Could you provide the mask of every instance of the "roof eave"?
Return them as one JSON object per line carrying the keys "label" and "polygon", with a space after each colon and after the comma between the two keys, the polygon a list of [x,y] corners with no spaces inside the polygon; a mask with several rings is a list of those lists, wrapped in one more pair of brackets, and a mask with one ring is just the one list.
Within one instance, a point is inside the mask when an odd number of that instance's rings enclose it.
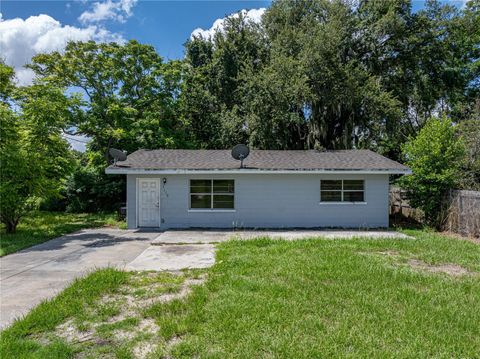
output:
{"label": "roof eave", "polygon": [[409,169],[374,169],[370,170],[366,169],[325,169],[295,170],[273,169],[250,169],[246,168],[230,169],[155,169],[137,168],[115,167],[111,166],[105,169],[105,174],[133,174],[137,175],[146,174],[161,174],[165,175],[180,174],[333,174],[331,173],[340,174],[392,174],[407,175],[413,172]]}

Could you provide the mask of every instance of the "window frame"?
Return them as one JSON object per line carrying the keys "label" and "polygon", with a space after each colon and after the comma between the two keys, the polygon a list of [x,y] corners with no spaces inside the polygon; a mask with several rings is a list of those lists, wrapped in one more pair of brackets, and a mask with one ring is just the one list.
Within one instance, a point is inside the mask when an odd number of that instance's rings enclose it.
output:
{"label": "window frame", "polygon": [[[319,204],[323,205],[327,205],[331,204],[336,205],[340,204],[341,205],[346,205],[344,204],[350,205],[367,204],[366,197],[366,179],[357,179],[347,178],[345,179],[320,179],[320,199]],[[344,201],[344,192],[363,192],[363,201]],[[341,189],[335,190],[322,190],[322,181],[341,181]],[[341,197],[339,201],[322,201],[322,192],[340,192]],[[363,190],[354,190],[344,189],[344,181],[362,181],[363,185]]]}
{"label": "window frame", "polygon": [[[188,180],[189,192],[189,196],[188,200],[189,204],[188,208],[188,212],[236,212],[235,193],[235,180],[231,178],[191,178]],[[233,208],[213,208],[214,198],[215,195],[232,196],[233,198]],[[210,208],[192,208],[192,195],[201,195],[210,196]],[[214,192],[214,181],[233,181],[233,193],[225,192]],[[210,181],[210,192],[194,193],[191,192],[192,185],[192,181]]]}

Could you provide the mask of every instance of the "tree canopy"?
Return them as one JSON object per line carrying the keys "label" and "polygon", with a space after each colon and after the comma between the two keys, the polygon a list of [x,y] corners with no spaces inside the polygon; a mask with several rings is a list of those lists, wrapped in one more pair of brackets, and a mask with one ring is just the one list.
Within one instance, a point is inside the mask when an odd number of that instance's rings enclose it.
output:
{"label": "tree canopy", "polygon": [[[400,161],[411,160],[412,147],[402,152],[403,144],[417,135],[431,117],[448,118],[456,132],[454,138],[461,138],[468,148],[461,162],[465,179],[456,184],[476,188],[479,176],[478,139],[480,104],[480,0],[469,1],[462,9],[437,1],[427,1],[423,9],[413,12],[411,0],[275,0],[257,24],[241,13],[225,18],[224,26],[209,38],[194,36],[185,43],[185,58],[165,62],[153,47],[133,40],[123,43],[70,42],[63,51],[36,55],[28,66],[36,73],[34,84],[24,87],[15,86],[13,69],[0,63],[0,86],[2,185],[2,221],[8,211],[14,223],[31,203],[63,195],[70,210],[89,210],[110,209],[123,201],[125,179],[119,176],[105,176],[104,169],[111,161],[107,151],[114,146],[130,153],[140,148],[228,148],[242,142],[259,149],[337,149],[368,148]],[[71,152],[65,139],[72,135],[83,135],[89,140],[85,154]],[[447,130],[441,127],[427,127],[426,132]]]}
{"label": "tree canopy", "polygon": [[260,24],[251,23],[240,15],[226,20],[224,29],[211,38],[194,37],[186,45],[186,65],[182,113],[191,127],[197,144],[203,147],[228,147],[241,141],[258,148],[299,149],[318,148],[334,149],[371,148],[397,159],[401,156],[400,146],[410,136],[416,134],[431,115],[445,114],[468,118],[474,99],[478,99],[479,19],[479,5],[472,2],[463,10],[430,0],[422,10],[413,13],[410,0],[358,1],[355,6],[349,1],[278,1],[274,2],[266,12]]}

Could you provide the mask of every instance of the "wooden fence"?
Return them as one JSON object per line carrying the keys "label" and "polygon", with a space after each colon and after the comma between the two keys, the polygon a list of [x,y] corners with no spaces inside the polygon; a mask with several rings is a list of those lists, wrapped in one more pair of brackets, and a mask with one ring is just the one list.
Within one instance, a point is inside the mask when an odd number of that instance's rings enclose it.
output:
{"label": "wooden fence", "polygon": [[422,211],[418,209],[411,207],[406,197],[406,191],[398,187],[391,186],[389,194],[389,215],[393,218],[394,222],[400,223],[405,222],[417,222],[421,223],[424,219],[424,215]]}
{"label": "wooden fence", "polygon": [[[445,202],[442,207],[444,208],[444,219],[443,226],[444,230],[454,232],[466,236],[480,237],[480,191],[451,190],[446,198]],[[411,207],[408,202],[405,191],[397,187],[391,187],[390,192],[390,214],[395,222],[422,222],[424,218],[422,211]]]}
{"label": "wooden fence", "polygon": [[480,237],[480,191],[455,190],[451,190],[448,197],[448,202],[447,211],[443,225],[444,229],[467,236]]}

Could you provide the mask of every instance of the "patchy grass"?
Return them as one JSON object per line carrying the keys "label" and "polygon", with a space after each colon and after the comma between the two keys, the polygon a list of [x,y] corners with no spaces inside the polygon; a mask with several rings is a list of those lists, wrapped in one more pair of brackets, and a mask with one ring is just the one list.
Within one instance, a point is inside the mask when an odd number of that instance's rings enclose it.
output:
{"label": "patchy grass", "polygon": [[103,269],[91,274],[86,278],[77,280],[59,295],[53,299],[42,303],[35,308],[23,319],[16,322],[2,333],[0,341],[0,358],[7,358],[69,358],[79,350],[68,343],[59,336],[54,335],[56,328],[70,318],[86,316],[90,307],[104,295],[115,292],[119,287],[127,281],[127,273],[122,272],[111,269]]}
{"label": "patchy grass", "polygon": [[[264,238],[248,241],[232,241],[219,244],[216,265],[208,270],[177,273],[123,273],[110,270],[99,272],[75,284],[55,299],[56,304],[43,304],[2,334],[1,358],[18,357],[86,357],[151,358],[167,357],[180,358],[252,358],[371,357],[375,358],[396,357],[474,358],[480,350],[480,246],[472,242],[452,239],[434,233],[407,230],[415,239],[375,239],[283,241]],[[86,290],[92,279],[106,284],[100,296],[98,283]],[[452,268],[462,268],[461,272],[438,271],[431,268]]]}
{"label": "patchy grass", "polygon": [[82,214],[55,212],[37,211],[23,218],[19,224],[15,234],[6,234],[3,224],[0,227],[0,233],[1,237],[0,244],[0,256],[4,256],[46,241],[53,238],[85,228],[89,228],[105,226],[110,226],[126,228],[125,223],[117,221],[115,214]]}
{"label": "patchy grass", "polygon": [[[186,358],[196,356],[203,358],[248,357],[304,358],[321,357],[477,357],[480,350],[480,247],[470,242],[453,240],[433,233],[408,231],[416,240],[315,240],[291,242],[262,239],[254,241],[230,242],[220,245],[217,254],[217,263],[211,272],[205,287],[197,289],[188,300],[155,305],[150,313],[157,318],[164,338],[183,338],[172,349],[173,357]],[[432,266],[448,263],[457,265],[469,271],[469,275],[453,276],[412,267],[407,263],[412,258]],[[402,254],[398,256],[375,255],[387,251]]]}
{"label": "patchy grass", "polygon": [[24,318],[16,322],[2,333],[0,341],[0,358],[69,358],[80,355],[87,358],[110,357],[122,358],[145,357],[155,352],[165,352],[169,344],[158,335],[159,329],[156,319],[145,315],[146,309],[157,304],[185,298],[191,291],[193,286],[201,284],[204,280],[201,271],[187,271],[182,273],[150,272],[124,272],[111,269],[104,269],[95,272],[82,279],[77,280],[57,297],[38,306]]}

